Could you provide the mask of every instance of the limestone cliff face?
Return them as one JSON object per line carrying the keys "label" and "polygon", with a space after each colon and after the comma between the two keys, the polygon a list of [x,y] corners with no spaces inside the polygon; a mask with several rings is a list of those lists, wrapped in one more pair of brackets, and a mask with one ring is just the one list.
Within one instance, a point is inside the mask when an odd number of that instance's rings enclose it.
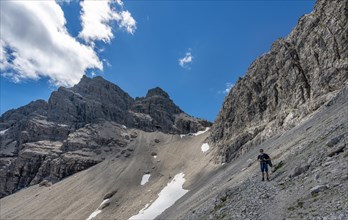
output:
{"label": "limestone cliff face", "polygon": [[134,126],[146,131],[160,130],[168,133],[181,134],[194,133],[200,130],[204,130],[206,126],[207,127],[211,127],[211,123],[205,120],[199,119],[188,115],[184,112],[172,101],[167,93],[160,88],[159,87],[149,90],[146,97],[138,98],[137,97],[130,111],[133,116],[133,122],[132,126]]}
{"label": "limestone cliff face", "polygon": [[23,107],[4,113],[0,118],[0,198],[10,194],[24,187],[38,183],[44,180],[54,182],[101,162],[105,157],[111,153],[117,157],[126,158],[131,156],[132,150],[127,147],[128,143],[138,136],[126,127],[148,131],[160,131],[166,133],[180,134],[196,132],[210,126],[210,122],[192,117],[183,112],[170,98],[168,94],[159,88],[151,89],[145,97],[134,99],[117,86],[101,77],[91,78],[83,77],[79,83],[71,88],[61,87],[51,95],[48,102],[42,100],[34,101]]}
{"label": "limestone cliff face", "polygon": [[105,120],[109,120],[124,124],[127,117],[127,111],[134,101],[129,95],[117,86],[105,80],[101,77],[97,77],[92,79],[84,76],[78,84],[71,88],[66,88],[62,87],[58,89],[58,91],[53,92],[48,102],[49,107],[48,120],[63,123],[73,124],[77,127],[81,127],[87,123],[93,123]]}
{"label": "limestone cliff face", "polygon": [[302,119],[320,107],[324,103],[348,81],[348,1],[336,0],[318,0],[313,12],[301,17],[297,25],[286,39],[280,39],[274,42],[269,52],[263,55],[252,63],[244,77],[239,80],[226,98],[214,124],[210,138],[211,143],[217,146],[216,161],[221,162],[229,161],[270,137],[294,126]]}
{"label": "limestone cliff face", "polygon": [[[161,131],[167,133],[181,134],[182,133],[196,132],[203,129],[205,125],[211,124],[206,121],[191,117],[186,114],[177,106],[174,103],[166,92],[159,88],[150,89],[145,97],[138,98],[134,99],[120,88],[112,83],[107,81],[101,77],[96,77],[92,79],[87,77],[83,77],[80,83],[71,88],[66,88],[62,87],[52,94],[48,102],[48,120],[71,125],[78,129],[88,123],[97,123],[103,121],[113,121],[133,128],[137,128],[147,131]],[[182,114],[188,116],[189,122],[194,121],[188,129],[181,129],[181,127],[176,125],[176,120]]]}

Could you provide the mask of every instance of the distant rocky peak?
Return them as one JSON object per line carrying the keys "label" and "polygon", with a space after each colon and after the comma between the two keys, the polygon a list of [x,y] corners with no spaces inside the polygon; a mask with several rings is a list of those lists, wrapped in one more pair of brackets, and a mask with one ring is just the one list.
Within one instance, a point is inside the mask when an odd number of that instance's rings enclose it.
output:
{"label": "distant rocky peak", "polygon": [[103,78],[104,77],[99,76],[92,78],[90,78],[85,75],[81,78],[81,79],[79,83],[74,86],[73,88],[77,88],[86,87],[94,86],[102,88],[109,88],[111,87],[116,88],[121,90],[120,88],[111,82],[108,81]]}
{"label": "distant rocky peak", "polygon": [[167,93],[159,87],[158,87],[148,90],[146,97],[147,98],[155,96],[161,96],[165,98],[169,98],[167,99],[171,98],[169,97],[168,93]]}
{"label": "distant rocky peak", "polygon": [[[107,101],[117,101],[114,99],[120,99],[130,104],[134,101],[132,97],[118,86],[100,76],[94,77],[95,78],[90,78],[86,76],[83,76],[79,83],[72,88],[71,89],[71,90],[80,94],[88,98],[89,99],[110,99]],[[121,100],[116,100],[119,101]]]}

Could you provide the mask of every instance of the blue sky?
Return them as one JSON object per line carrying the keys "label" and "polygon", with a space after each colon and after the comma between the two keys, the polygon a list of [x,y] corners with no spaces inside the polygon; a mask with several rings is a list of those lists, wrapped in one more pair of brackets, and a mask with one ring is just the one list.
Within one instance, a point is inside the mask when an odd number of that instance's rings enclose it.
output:
{"label": "blue sky", "polygon": [[[315,1],[197,1],[126,1],[113,3],[115,12],[113,19],[108,20],[109,33],[105,27],[96,28],[90,19],[99,19],[92,14],[89,18],[81,18],[83,3],[76,1],[53,3],[51,14],[45,14],[47,6],[32,7],[1,2],[1,56],[1,114],[10,109],[17,108],[37,99],[48,99],[51,92],[61,85],[70,86],[85,72],[88,76],[100,75],[119,86],[133,97],[144,96],[148,89],[158,86],[167,91],[176,104],[189,114],[213,121],[222,105],[228,86],[236,82],[239,76],[243,76],[253,60],[262,54],[268,51],[273,41],[280,37],[286,37],[302,15],[311,12]],[[16,12],[22,14],[15,19],[6,20],[7,12],[9,17]],[[33,16],[29,13],[35,13],[39,19],[29,21]],[[57,25],[59,33],[55,32],[57,28],[50,29],[50,25]],[[42,25],[46,28],[34,28]],[[24,26],[15,30],[18,25]],[[38,7],[46,7],[43,11]],[[51,18],[53,22],[45,22]]]}

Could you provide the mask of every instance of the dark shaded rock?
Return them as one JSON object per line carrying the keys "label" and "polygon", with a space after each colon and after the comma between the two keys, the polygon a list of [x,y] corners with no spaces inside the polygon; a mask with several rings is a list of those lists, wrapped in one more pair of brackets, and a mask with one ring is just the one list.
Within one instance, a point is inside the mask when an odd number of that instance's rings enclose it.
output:
{"label": "dark shaded rock", "polygon": [[346,145],[341,145],[343,146],[339,146],[334,149],[328,153],[328,157],[332,157],[333,156],[344,152],[345,146]]}
{"label": "dark shaded rock", "polygon": [[303,164],[300,165],[293,170],[289,176],[291,178],[295,177],[300,175],[308,170],[310,166],[307,164],[305,164],[301,165]]}
{"label": "dark shaded rock", "polygon": [[161,88],[157,87],[149,90],[148,91],[146,97],[147,98],[155,96],[160,96],[164,98],[169,99],[169,95],[164,91]]}
{"label": "dark shaded rock", "polygon": [[335,137],[329,140],[326,144],[328,147],[332,147],[336,145],[341,139],[343,136],[337,136],[339,137]]}
{"label": "dark shaded rock", "polygon": [[103,200],[104,200],[108,199],[112,197],[116,194],[118,190],[114,190],[104,195]]}
{"label": "dark shaded rock", "polygon": [[39,187],[43,187],[42,186],[48,187],[52,186],[52,183],[47,180],[43,180],[43,181],[39,183]]}

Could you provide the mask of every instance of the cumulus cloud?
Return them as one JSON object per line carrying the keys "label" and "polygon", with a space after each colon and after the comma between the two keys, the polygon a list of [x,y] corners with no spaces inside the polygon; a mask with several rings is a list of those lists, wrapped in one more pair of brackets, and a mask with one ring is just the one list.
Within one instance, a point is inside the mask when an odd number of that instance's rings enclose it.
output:
{"label": "cumulus cloud", "polygon": [[63,11],[57,2],[53,1],[1,1],[1,13],[0,17],[1,25],[1,38],[0,49],[1,53],[0,68],[3,76],[10,78],[14,81],[18,82],[24,79],[38,79],[42,77],[48,77],[52,83],[57,85],[70,86],[77,83],[88,68],[94,68],[102,70],[103,66],[93,48],[80,43],[74,38],[70,36],[65,27],[66,22]]}
{"label": "cumulus cloud", "polygon": [[[136,22],[128,11],[124,10],[123,2],[121,0],[95,1],[87,1],[81,3],[82,30],[80,36],[89,44],[84,44],[69,34],[66,28],[66,20],[60,4],[64,3],[68,3],[73,0],[41,1],[0,1],[0,34],[0,65],[1,75],[11,79],[15,82],[20,82],[25,79],[31,79],[48,78],[51,83],[60,86],[71,86],[77,83],[85,73],[87,69],[98,70],[103,70],[103,63],[99,58],[96,52],[98,49],[94,47],[94,40],[101,40],[108,43],[112,37],[113,38],[111,22],[116,21],[119,27],[133,34],[136,27]],[[116,4],[120,8],[119,11],[115,11]]]}
{"label": "cumulus cloud", "polygon": [[179,59],[178,62],[179,60],[179,65],[184,68],[189,68],[189,64],[192,63],[193,59],[193,57],[191,53],[192,52],[187,52],[185,56],[185,57]]}
{"label": "cumulus cloud", "polygon": [[83,39],[87,42],[92,42],[96,40],[100,40],[104,42],[109,42],[114,36],[112,30],[112,23],[117,22],[119,27],[125,30],[129,33],[133,34],[136,28],[136,22],[129,11],[125,10],[124,9],[122,0],[107,0],[101,1],[81,1],[80,5],[82,10],[81,16],[82,26],[82,30],[79,34],[79,37]]}

